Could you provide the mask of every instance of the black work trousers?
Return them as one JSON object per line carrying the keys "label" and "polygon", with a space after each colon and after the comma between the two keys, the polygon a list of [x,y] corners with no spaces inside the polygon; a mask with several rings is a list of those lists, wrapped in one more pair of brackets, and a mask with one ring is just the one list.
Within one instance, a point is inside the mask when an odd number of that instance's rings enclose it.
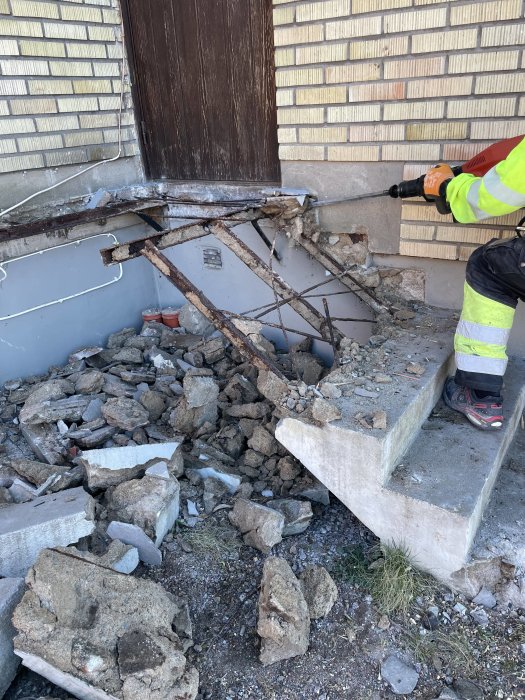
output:
{"label": "black work trousers", "polygon": [[[516,237],[503,240],[496,239],[476,249],[468,261],[466,272],[466,280],[469,286],[482,296],[515,309],[519,299],[525,300],[525,238]],[[502,387],[503,379],[502,374],[496,374],[458,369],[456,373],[455,381],[460,385],[469,387],[476,390],[498,394]],[[491,325],[490,319],[487,319],[487,326]]]}

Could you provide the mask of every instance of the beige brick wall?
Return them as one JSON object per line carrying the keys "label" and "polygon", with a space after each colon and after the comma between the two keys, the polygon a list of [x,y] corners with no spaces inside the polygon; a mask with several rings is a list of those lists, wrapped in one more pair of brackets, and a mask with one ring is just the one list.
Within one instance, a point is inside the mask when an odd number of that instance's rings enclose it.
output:
{"label": "beige brick wall", "polygon": [[[418,176],[430,165],[441,160],[456,163],[467,160],[492,142],[525,132],[525,73],[525,25],[523,0],[347,0],[274,0],[279,118],[280,158],[286,160],[363,162],[363,169],[375,162],[402,162],[406,179]],[[484,222],[482,226],[459,226],[424,202],[409,201],[402,206],[399,252],[404,255],[465,261],[476,246],[494,237],[508,236],[520,215]]]}
{"label": "beige brick wall", "polygon": [[[0,0],[0,173],[86,163],[114,157],[118,152],[118,116],[120,103],[122,42],[118,0]],[[126,66],[122,127],[122,157],[138,155],[138,148]]]}

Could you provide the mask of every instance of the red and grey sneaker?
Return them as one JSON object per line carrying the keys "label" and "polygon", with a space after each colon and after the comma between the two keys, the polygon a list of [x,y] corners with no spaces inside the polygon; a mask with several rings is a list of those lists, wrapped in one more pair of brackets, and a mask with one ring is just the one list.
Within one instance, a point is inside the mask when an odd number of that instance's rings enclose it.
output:
{"label": "red and grey sneaker", "polygon": [[443,392],[443,397],[444,401],[448,407],[465,415],[472,424],[479,429],[484,430],[494,430],[499,429],[503,426],[502,401],[501,397],[494,397],[488,396],[480,398],[476,395],[475,390],[456,384],[453,378],[449,378],[446,383]]}

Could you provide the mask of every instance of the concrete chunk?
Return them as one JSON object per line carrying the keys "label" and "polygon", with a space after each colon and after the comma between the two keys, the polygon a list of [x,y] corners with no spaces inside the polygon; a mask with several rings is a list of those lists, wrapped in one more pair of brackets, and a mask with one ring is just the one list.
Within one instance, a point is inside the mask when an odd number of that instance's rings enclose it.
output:
{"label": "concrete chunk", "polygon": [[140,560],[146,564],[154,566],[159,566],[162,562],[162,555],[160,551],[140,527],[132,524],[116,521],[112,521],[108,527],[107,531],[107,535],[113,539],[135,547],[138,551]]}
{"label": "concrete chunk", "polygon": [[191,674],[192,683],[188,683],[189,666],[183,653],[184,643],[172,623],[184,612],[184,601],[168,593],[159,585],[150,581],[123,575],[77,556],[67,549],[44,550],[26,579],[29,588],[14,613],[13,622],[18,633],[14,643],[16,651],[27,665],[38,666],[38,672],[67,688],[77,697],[92,700],[115,698],[122,700],[194,700],[198,690],[198,675]]}
{"label": "concrete chunk", "polygon": [[245,543],[267,554],[275,544],[281,542],[284,525],[284,516],[279,512],[245,499],[238,499],[235,503],[233,510],[229,515],[230,522],[243,533]]}
{"label": "concrete chunk", "polygon": [[261,645],[260,659],[264,666],[306,653],[309,645],[310,619],[307,604],[302,593],[299,583],[289,565],[284,559],[277,557],[269,557],[264,564],[259,601],[259,615],[257,631],[262,640]]}
{"label": "concrete chunk", "polygon": [[172,529],[179,514],[180,500],[180,489],[179,482],[175,479],[168,480],[152,476],[145,476],[141,479],[128,481],[117,486],[111,495],[108,505],[108,510],[112,520],[130,523],[138,526],[159,546],[168,532]]}
{"label": "concrete chunk", "polygon": [[15,634],[15,630],[11,620],[13,612],[22,597],[25,586],[23,578],[7,578],[0,580],[0,698],[2,698],[9,687],[15,675],[20,662],[19,657],[15,656],[13,646],[13,639]]}
{"label": "concrete chunk", "polygon": [[81,462],[85,468],[90,489],[106,488],[140,476],[149,467],[161,460],[168,462],[168,469],[173,476],[180,476],[183,471],[183,464],[182,455],[179,449],[180,443],[176,442],[119,447],[86,451],[82,453]]}
{"label": "concrete chunk", "polygon": [[0,520],[0,575],[8,577],[25,575],[30,566],[35,562],[41,550],[46,548],[69,545],[90,534],[94,529],[94,499],[80,487],[36,499],[27,503],[5,505],[2,509],[2,516]]}

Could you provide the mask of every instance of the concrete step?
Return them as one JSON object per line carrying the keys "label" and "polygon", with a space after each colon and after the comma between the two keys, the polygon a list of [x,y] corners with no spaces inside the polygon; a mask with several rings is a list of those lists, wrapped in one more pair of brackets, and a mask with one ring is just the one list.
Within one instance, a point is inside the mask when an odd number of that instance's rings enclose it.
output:
{"label": "concrete step", "polygon": [[[399,534],[410,549],[415,559],[423,568],[433,571],[442,579],[461,568],[465,563],[496,480],[500,467],[519,424],[525,403],[525,360],[515,359],[510,362],[505,378],[504,427],[501,431],[487,432],[479,431],[469,424],[464,417],[449,409],[440,401],[430,417],[423,425],[419,435],[405,455],[385,487],[392,495],[392,507],[403,511],[403,527]],[[380,533],[382,538],[396,539],[396,531]]]}
{"label": "concrete step", "polygon": [[[408,333],[403,337],[396,340],[396,348],[389,360],[387,372],[394,378],[391,383],[374,385],[381,389],[376,398],[363,397],[356,394],[333,401],[341,411],[342,416],[340,420],[320,428],[309,426],[293,419],[286,419],[277,427],[276,438],[310,469],[309,463],[314,460],[317,464],[325,444],[333,459],[323,461],[321,470],[311,469],[326,486],[338,495],[337,481],[349,472],[361,475],[363,479],[371,479],[382,484],[387,480],[404,452],[412,442],[440,395],[445,378],[451,371],[453,359],[452,354],[452,336],[450,332],[440,332],[427,329],[422,334]],[[356,419],[356,413],[371,413],[383,409],[387,414],[387,430],[371,429],[361,426]],[[411,361],[417,361],[425,367],[425,373],[419,377],[406,374],[406,366]],[[374,377],[371,369],[369,376]]]}
{"label": "concrete step", "polygon": [[[389,373],[402,378],[388,386],[377,399],[363,399],[356,396],[344,397],[335,401],[341,410],[342,419],[323,426],[312,425],[294,418],[285,418],[277,425],[276,438],[293,454],[381,540],[406,545],[420,566],[448,583],[452,574],[464,566],[506,452],[518,425],[525,403],[525,360],[512,360],[507,371],[504,404],[505,424],[503,430],[487,433],[477,430],[462,416],[448,409],[439,399],[445,378],[454,371],[451,353],[451,334],[429,334],[401,339],[402,348],[394,356],[424,362],[426,373],[415,382],[408,379],[402,367],[389,367]],[[356,413],[383,409],[387,414],[387,431],[361,428],[355,418]]]}

